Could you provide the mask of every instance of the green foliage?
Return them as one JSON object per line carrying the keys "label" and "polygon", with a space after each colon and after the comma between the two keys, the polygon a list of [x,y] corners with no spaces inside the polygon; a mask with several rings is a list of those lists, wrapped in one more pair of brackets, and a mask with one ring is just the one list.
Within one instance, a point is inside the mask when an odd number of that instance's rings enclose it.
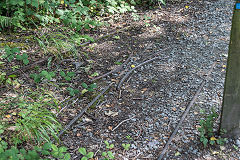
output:
{"label": "green foliage", "polygon": [[5,46],[5,54],[1,57],[5,58],[10,62],[15,58],[20,61],[21,61],[26,65],[29,63],[28,56],[26,53],[24,53],[21,55],[16,53],[20,53],[20,50],[17,48],[10,48],[9,46]]}
{"label": "green foliage", "polygon": [[[0,105],[2,109],[2,112],[0,112],[0,117],[4,117],[5,113],[11,112],[10,118],[13,117],[12,122],[4,121],[2,120],[9,129],[10,127],[13,132],[11,133],[12,141],[16,144],[18,144],[25,141],[29,142],[40,143],[43,141],[49,142],[51,138],[58,140],[57,133],[62,128],[60,124],[57,120],[55,115],[50,110],[58,110],[58,104],[54,97],[49,94],[37,92],[33,92],[25,97],[18,97],[10,99],[6,102],[1,102]],[[0,121],[1,123],[1,118]]]}
{"label": "green foliage", "polygon": [[87,160],[93,158],[94,153],[92,152],[88,152],[88,154],[85,148],[79,148],[79,150],[78,151],[84,156],[80,159],[83,160]]}
{"label": "green foliage", "polygon": [[83,94],[89,91],[90,92],[94,91],[95,87],[96,89],[97,87],[96,83],[95,83],[88,85],[87,84],[83,82],[82,85],[82,87],[85,89],[82,90],[82,94]]}
{"label": "green foliage", "polygon": [[51,143],[46,143],[42,146],[38,147],[39,146],[34,146],[32,150],[28,150],[28,151],[23,148],[19,149],[15,147],[11,147],[10,149],[6,149],[8,148],[8,143],[0,139],[0,160],[39,160],[44,157],[52,157],[57,158],[63,160],[70,160],[71,157],[69,153],[65,153],[67,152],[67,148],[65,147],[61,147],[59,148],[55,145]]}
{"label": "green foliage", "polygon": [[63,146],[58,148],[56,145],[52,144],[51,146],[52,148],[51,155],[55,158],[59,158],[57,159],[64,158],[62,159],[66,160],[70,159],[70,154],[68,153],[65,154],[66,151],[67,153],[67,148]]}
{"label": "green foliage", "polygon": [[45,79],[50,80],[54,77],[55,77],[55,73],[53,72],[49,72],[45,70],[41,71],[41,73],[37,74],[38,73],[30,74],[30,78],[33,78],[35,83],[38,83]]}
{"label": "green foliage", "polygon": [[29,62],[28,57],[29,56],[25,53],[21,54],[23,55],[16,55],[16,59],[22,61],[23,61],[23,62],[26,66]]}
{"label": "green foliage", "polygon": [[74,89],[70,87],[68,87],[67,90],[69,93],[69,95],[74,96],[79,93],[79,90],[78,89]]}
{"label": "green foliage", "polygon": [[204,119],[201,119],[199,122],[201,127],[197,129],[200,133],[200,140],[203,144],[205,148],[208,144],[212,145],[216,144],[221,145],[223,145],[227,139],[226,138],[222,138],[220,137],[216,138],[214,131],[214,123],[218,117],[218,115],[215,110],[216,109],[212,108],[211,113],[207,115],[206,115],[205,111],[202,110],[201,113],[204,115]]}
{"label": "green foliage", "polygon": [[105,145],[106,143],[106,148],[109,149],[113,149],[114,148],[114,144],[109,144],[109,142],[108,141],[104,141]]}
{"label": "green foliage", "polygon": [[64,71],[60,71],[60,75],[67,81],[71,81],[71,79],[75,76],[75,72],[69,72],[65,73]]}
{"label": "green foliage", "polygon": [[102,152],[102,156],[104,157],[104,160],[114,159],[115,158],[112,152],[110,151],[106,151],[108,152]]}
{"label": "green foliage", "polygon": [[[107,152],[102,152],[102,156],[104,157],[104,160],[114,159],[115,158],[112,152],[110,151],[105,151]],[[105,145],[106,145],[106,149],[110,149],[110,150],[114,148],[114,144],[109,144],[109,142],[108,141],[104,141]]]}
{"label": "green foliage", "polygon": [[13,74],[14,75],[10,75],[8,76],[7,77],[6,72],[1,72],[0,70],[0,84],[11,85],[11,86],[15,86],[19,85],[19,83],[17,79],[16,78],[17,76]]}
{"label": "green foliage", "polygon": [[[123,13],[129,11],[134,11],[133,3],[129,3],[125,0],[88,0],[60,0],[58,1],[54,0],[48,1],[50,0],[10,0],[0,2],[0,25],[2,29],[10,27],[20,28],[25,29],[23,26],[30,23],[39,23],[42,25],[57,23],[61,22],[79,31],[84,28],[87,29],[92,29],[102,24],[92,17],[103,15],[107,13]],[[134,0],[130,1],[133,2]]]}
{"label": "green foliage", "polygon": [[114,144],[109,144],[109,142],[108,141],[104,141],[105,145],[106,143],[106,148],[109,149],[113,149],[114,148]]}
{"label": "green foliage", "polygon": [[122,146],[124,149],[125,150],[129,150],[129,149],[131,145],[129,144],[124,144],[123,142]]}

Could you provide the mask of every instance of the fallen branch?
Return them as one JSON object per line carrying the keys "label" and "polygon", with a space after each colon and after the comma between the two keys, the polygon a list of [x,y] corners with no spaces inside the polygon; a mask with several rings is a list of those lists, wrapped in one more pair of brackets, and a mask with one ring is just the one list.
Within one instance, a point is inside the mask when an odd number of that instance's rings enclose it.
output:
{"label": "fallen branch", "polygon": [[128,63],[128,62],[132,56],[134,54],[131,54],[124,63],[120,65],[120,66],[112,70],[111,71],[104,74],[100,76],[93,79],[92,81],[94,81],[102,78],[107,76],[111,74],[120,71],[118,70],[122,70],[121,69],[124,65]]}
{"label": "fallen branch", "polygon": [[109,89],[112,84],[112,83],[110,84],[104,88],[104,90],[93,99],[77,116],[75,116],[75,118],[70,121],[68,125],[66,125],[64,129],[60,131],[59,135],[58,133],[58,137],[59,137],[67,130],[81,117],[82,117],[82,115],[86,112],[88,108],[92,106],[99,98],[100,97]]}
{"label": "fallen branch", "polygon": [[134,116],[128,119],[126,119],[121,122],[113,129],[111,130],[113,131],[117,129],[121,124],[134,118],[135,117],[137,116]]}
{"label": "fallen branch", "polygon": [[[124,27],[113,32],[102,36],[94,40],[93,42],[96,42],[100,40],[115,34],[131,27],[129,26],[125,27]],[[79,49],[77,48],[82,47],[92,43],[92,41],[88,41],[86,42],[81,44],[76,48]]]}
{"label": "fallen branch", "polygon": [[208,79],[213,69],[216,64],[216,61],[211,67],[211,68],[208,73],[207,76],[202,82],[200,86],[195,94],[193,98],[187,107],[187,108],[183,114],[178,124],[171,135],[169,139],[165,145],[164,148],[159,157],[158,160],[161,160],[165,154],[165,153],[167,150],[169,145],[175,136],[179,128],[186,117],[190,109],[194,103],[198,96],[198,95],[202,89],[205,83]]}
{"label": "fallen branch", "polygon": [[[155,57],[144,62],[133,68],[128,72],[127,73],[121,80],[118,84],[117,86],[117,90],[119,90],[122,84],[131,73],[135,70],[143,65],[144,65],[153,61],[162,57],[158,56],[156,57]],[[163,51],[167,50],[167,49],[170,47],[166,48],[160,51],[155,53],[156,54],[158,54],[162,52]]]}
{"label": "fallen branch", "polygon": [[[122,67],[126,64],[127,64],[130,59],[133,55],[132,53],[123,64],[122,64],[118,67],[109,72],[102,75],[102,76],[97,77],[91,81],[94,81],[100,79],[107,76],[111,74],[119,71],[119,69],[120,71]],[[151,43],[144,49],[143,53],[150,47],[153,43]]]}
{"label": "fallen branch", "polygon": [[29,69],[33,68],[33,67],[42,63],[45,63],[48,59],[49,58],[45,58],[43,59],[38,61],[34,63],[21,68],[14,71],[8,72],[7,71],[7,76],[15,74],[19,74],[20,72],[24,72]]}

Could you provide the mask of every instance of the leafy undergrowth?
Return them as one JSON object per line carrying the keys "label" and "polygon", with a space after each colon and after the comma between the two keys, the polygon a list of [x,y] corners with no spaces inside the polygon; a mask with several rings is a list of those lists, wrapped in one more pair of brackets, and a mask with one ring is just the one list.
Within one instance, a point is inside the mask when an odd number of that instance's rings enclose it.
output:
{"label": "leafy undergrowth", "polygon": [[[86,67],[81,68],[81,72],[76,73],[76,66],[70,65],[64,65],[64,59],[67,57],[73,62],[79,58],[70,49],[64,54],[60,54],[61,47],[53,40],[61,40],[55,37],[54,39],[48,38],[48,44],[44,41],[40,40],[35,37],[30,46],[19,47],[15,46],[15,42],[10,43],[10,45],[5,45],[1,51],[1,67],[0,74],[1,88],[0,119],[0,142],[1,146],[0,155],[1,159],[40,159],[40,157],[47,157],[69,159],[70,154],[63,154],[68,150],[65,148],[59,148],[55,145],[50,143],[54,141],[59,143],[58,132],[62,129],[62,125],[60,122],[60,110],[64,107],[64,103],[74,96],[81,98],[88,97],[90,101],[93,93],[94,94],[97,87],[96,83],[90,83],[88,76],[94,76],[94,72],[93,72],[84,68]],[[80,74],[84,74],[80,77],[85,79],[79,83],[78,78]],[[47,143],[51,146],[46,149],[43,144]],[[40,45],[42,41],[46,48],[42,48]],[[40,49],[37,55],[32,52],[36,52],[36,50]],[[65,43],[71,44],[70,39],[69,41],[65,41]],[[25,41],[25,40],[19,37],[19,41]],[[27,145],[36,146],[28,148]],[[63,48],[67,49],[65,44]],[[53,49],[54,51],[50,50],[49,48]],[[59,154],[54,152],[58,152],[59,149]]]}

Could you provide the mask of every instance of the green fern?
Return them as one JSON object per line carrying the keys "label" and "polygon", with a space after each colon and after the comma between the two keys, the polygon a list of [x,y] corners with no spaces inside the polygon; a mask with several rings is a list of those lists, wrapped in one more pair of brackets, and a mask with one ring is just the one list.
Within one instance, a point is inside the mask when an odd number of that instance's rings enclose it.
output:
{"label": "green fern", "polygon": [[0,16],[0,25],[2,29],[8,28],[12,26],[12,20],[13,22],[12,18],[4,16]]}

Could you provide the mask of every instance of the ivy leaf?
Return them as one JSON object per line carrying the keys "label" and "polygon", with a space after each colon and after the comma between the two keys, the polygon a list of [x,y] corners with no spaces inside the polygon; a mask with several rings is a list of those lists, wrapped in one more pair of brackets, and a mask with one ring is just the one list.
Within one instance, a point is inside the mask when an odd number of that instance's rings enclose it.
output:
{"label": "ivy leaf", "polygon": [[96,83],[92,83],[94,84],[91,84],[89,88],[93,89],[96,88],[97,88],[97,87]]}
{"label": "ivy leaf", "polygon": [[14,57],[15,56],[11,55],[7,58],[10,63],[14,58]]}
{"label": "ivy leaf", "polygon": [[47,76],[48,74],[48,72],[44,70],[41,72],[42,77],[43,76]]}
{"label": "ivy leaf", "polygon": [[69,72],[68,71],[67,76],[72,77],[76,76],[75,75],[75,72]]}
{"label": "ivy leaf", "polygon": [[112,152],[110,151],[107,152],[107,153],[110,159],[114,159],[114,156]]}
{"label": "ivy leaf", "polygon": [[51,77],[54,77],[55,75],[55,73],[53,72],[51,72],[49,73]]}
{"label": "ivy leaf", "polygon": [[83,88],[88,88],[88,85],[87,84],[83,82],[82,85]]}
{"label": "ivy leaf", "polygon": [[65,78],[66,81],[71,81],[71,78],[67,76]]}
{"label": "ivy leaf", "polygon": [[27,59],[28,57],[29,56],[25,53],[23,53],[22,56],[23,59]]}
{"label": "ivy leaf", "polygon": [[99,75],[99,73],[95,72],[91,75],[91,77],[95,77]]}
{"label": "ivy leaf", "polygon": [[86,155],[87,154],[86,149],[81,147],[81,149],[80,147],[78,151],[83,155]]}
{"label": "ivy leaf", "polygon": [[94,153],[93,152],[89,152],[86,156],[88,158],[93,158]]}
{"label": "ivy leaf", "polygon": [[23,59],[23,62],[25,65],[29,64],[29,60],[27,59]]}
{"label": "ivy leaf", "polygon": [[63,77],[67,76],[66,75],[63,71],[60,71],[60,75]]}
{"label": "ivy leaf", "polygon": [[20,55],[16,55],[16,59],[18,60],[22,60],[24,58]]}
{"label": "ivy leaf", "polygon": [[83,94],[84,94],[89,91],[86,89],[84,89],[80,92]]}
{"label": "ivy leaf", "polygon": [[20,52],[19,48],[13,48],[11,49],[12,53],[20,53]]}

